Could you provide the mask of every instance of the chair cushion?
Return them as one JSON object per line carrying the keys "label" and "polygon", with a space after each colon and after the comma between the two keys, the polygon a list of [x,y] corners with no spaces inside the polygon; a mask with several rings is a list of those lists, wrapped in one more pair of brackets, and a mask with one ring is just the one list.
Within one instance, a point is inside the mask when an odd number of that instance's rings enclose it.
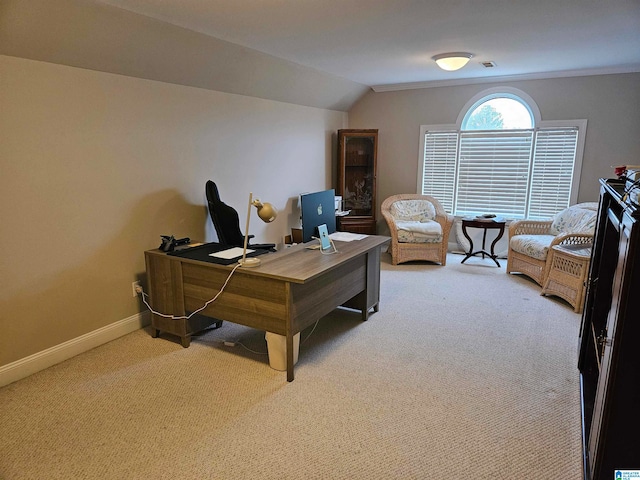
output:
{"label": "chair cushion", "polygon": [[401,243],[440,243],[442,240],[442,227],[438,222],[431,220],[425,221],[397,221],[396,226],[398,230],[398,241]]}
{"label": "chair cushion", "polygon": [[571,206],[555,215],[551,226],[548,232],[553,235],[557,235],[565,233],[594,233],[597,216],[597,210],[598,204],[594,202],[587,202]]}
{"label": "chair cushion", "polygon": [[396,221],[403,221],[424,222],[435,219],[436,215],[436,210],[433,204],[427,200],[415,199],[417,200],[399,200],[394,202],[390,208],[390,212]]}
{"label": "chair cushion", "polygon": [[551,243],[555,237],[555,235],[530,235],[524,234],[514,236],[509,240],[510,248],[514,251],[539,260],[546,260],[549,248]]}

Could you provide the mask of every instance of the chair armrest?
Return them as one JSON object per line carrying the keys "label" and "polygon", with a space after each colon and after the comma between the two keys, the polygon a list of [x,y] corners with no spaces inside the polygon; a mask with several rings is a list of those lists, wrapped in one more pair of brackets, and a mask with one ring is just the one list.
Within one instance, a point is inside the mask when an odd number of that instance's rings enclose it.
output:
{"label": "chair armrest", "polygon": [[444,244],[448,244],[449,235],[455,219],[454,215],[443,213],[445,214],[437,213],[435,220],[441,225],[442,231],[442,240]]}
{"label": "chair armrest", "polygon": [[533,234],[537,234],[542,235],[547,234],[552,224],[552,220],[543,220],[539,221],[533,220],[525,220],[512,221],[509,227],[509,236],[510,238],[516,235]]}
{"label": "chair armrest", "polygon": [[391,235],[393,241],[397,240],[397,227],[395,222],[395,218],[387,211],[386,210],[382,210],[381,212],[387,224],[390,231],[390,237]]}
{"label": "chair armrest", "polygon": [[450,229],[453,224],[455,217],[452,215],[448,214],[444,214],[438,213],[435,218],[434,220],[440,224],[442,228],[443,234]]}
{"label": "chair armrest", "polygon": [[588,244],[593,242],[594,235],[585,233],[570,233],[566,234],[560,234],[555,237],[552,241],[550,247],[561,244],[563,245],[578,244]]}

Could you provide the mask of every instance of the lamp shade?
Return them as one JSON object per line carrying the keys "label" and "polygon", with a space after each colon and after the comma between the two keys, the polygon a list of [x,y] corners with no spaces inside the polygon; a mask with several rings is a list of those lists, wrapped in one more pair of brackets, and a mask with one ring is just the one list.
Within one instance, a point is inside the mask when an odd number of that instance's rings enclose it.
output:
{"label": "lamp shade", "polygon": [[258,199],[253,200],[253,194],[250,192],[247,214],[242,258],[237,262],[244,267],[254,267],[259,266],[261,262],[260,259],[254,257],[250,258],[247,258],[247,249],[249,234],[249,230],[251,211],[251,206],[255,206],[257,209],[257,213],[260,219],[266,223],[270,223],[274,221],[277,215],[277,210],[268,202],[263,203]]}
{"label": "lamp shade", "polygon": [[432,57],[440,68],[447,71],[454,71],[464,67],[473,56],[472,54],[464,52],[456,52],[452,53],[440,54]]}
{"label": "lamp shade", "polygon": [[260,219],[266,223],[270,223],[276,219],[277,215],[277,211],[273,205],[267,202],[263,203],[256,199],[251,202],[257,209],[257,213]]}

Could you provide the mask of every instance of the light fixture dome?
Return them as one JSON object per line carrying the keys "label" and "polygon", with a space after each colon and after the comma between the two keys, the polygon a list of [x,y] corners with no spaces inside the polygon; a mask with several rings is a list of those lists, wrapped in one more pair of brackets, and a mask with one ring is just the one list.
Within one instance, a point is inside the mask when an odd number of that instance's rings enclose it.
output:
{"label": "light fixture dome", "polygon": [[455,52],[451,53],[448,53],[436,55],[432,58],[438,65],[441,69],[448,71],[454,71],[464,67],[473,56],[473,54],[464,52]]}

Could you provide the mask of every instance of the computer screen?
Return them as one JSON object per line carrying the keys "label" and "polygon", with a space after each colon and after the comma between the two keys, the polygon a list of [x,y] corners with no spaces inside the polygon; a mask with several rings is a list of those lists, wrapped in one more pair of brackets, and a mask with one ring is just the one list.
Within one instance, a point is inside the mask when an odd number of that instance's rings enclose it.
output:
{"label": "computer screen", "polygon": [[318,225],[326,224],[328,233],[330,234],[336,231],[335,202],[335,190],[331,189],[325,191],[303,194],[300,197],[300,201],[303,244],[309,241],[314,237],[318,237]]}

